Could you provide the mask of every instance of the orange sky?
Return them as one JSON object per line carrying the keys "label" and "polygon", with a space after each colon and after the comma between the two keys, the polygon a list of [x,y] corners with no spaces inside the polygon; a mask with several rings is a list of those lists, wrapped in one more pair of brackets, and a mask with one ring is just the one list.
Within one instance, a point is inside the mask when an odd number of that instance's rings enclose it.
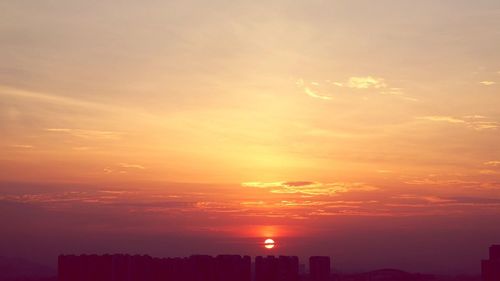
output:
{"label": "orange sky", "polygon": [[[500,218],[500,33],[500,3],[492,0],[470,1],[321,1],[153,1],[143,2],[59,1],[44,2],[23,0],[0,3],[0,205],[10,212],[0,220],[5,225],[39,209],[50,223],[42,227],[36,221],[12,228],[4,237],[19,237],[35,231],[60,228],[62,232],[87,231],[97,236],[118,230],[137,235],[187,235],[241,239],[312,237],[337,245],[362,228],[383,237],[400,234],[413,242],[410,232],[437,240],[418,240],[415,245],[436,245],[457,232],[456,246],[469,236],[477,252],[470,257],[479,258],[481,248],[497,241],[500,229],[488,223]],[[295,240],[277,247],[286,253],[305,254],[323,249],[318,245]],[[439,265],[410,262],[402,267],[434,270]],[[241,241],[228,248],[254,253],[259,251]],[[391,266],[404,252],[394,250],[384,265]],[[340,250],[346,267],[360,261]],[[455,260],[448,270],[460,269],[471,260]],[[476,223],[484,228],[480,234],[463,223]],[[0,250],[17,255],[26,255],[6,246]],[[435,254],[429,246],[429,254],[414,258],[425,260]],[[451,245],[442,260],[455,255]],[[380,265],[366,260],[366,268]],[[77,225],[70,222],[73,216],[79,217]],[[116,250],[126,251],[128,247],[115,246]],[[177,253],[190,254],[188,247]],[[470,264],[468,271],[478,270]]]}

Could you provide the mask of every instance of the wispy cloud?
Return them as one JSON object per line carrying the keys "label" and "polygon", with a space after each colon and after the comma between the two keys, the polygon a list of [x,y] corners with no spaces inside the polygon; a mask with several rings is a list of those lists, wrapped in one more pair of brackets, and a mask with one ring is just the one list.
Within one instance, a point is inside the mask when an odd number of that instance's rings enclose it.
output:
{"label": "wispy cloud", "polygon": [[307,87],[304,88],[305,93],[311,97],[326,100],[331,100],[332,98],[332,97],[321,95],[315,92],[309,88]]}
{"label": "wispy cloud", "polygon": [[121,162],[123,163],[117,163],[116,165],[112,166],[108,166],[103,169],[103,173],[108,174],[127,174],[133,170],[144,170],[148,169],[144,166],[139,164],[129,163],[125,163]]}
{"label": "wispy cloud", "polygon": [[[360,90],[362,91],[372,89],[377,90],[379,94],[388,95],[411,101],[418,101],[417,99],[406,96],[402,88],[394,87],[390,87],[383,78],[368,76],[355,76],[348,78],[348,81],[343,82],[328,80],[321,82],[313,81],[307,82],[303,79],[299,79],[295,82],[297,86],[303,89],[304,93],[309,96],[314,98],[326,100],[331,100],[333,97],[331,92],[335,92],[333,88],[342,88],[346,91],[353,90]],[[321,92],[318,88],[322,88]]]}
{"label": "wispy cloud", "polygon": [[497,121],[491,121],[487,120],[487,117],[479,115],[472,115],[464,116],[460,118],[459,117],[436,115],[426,116],[416,117],[416,119],[421,120],[435,122],[443,122],[455,124],[461,124],[469,128],[474,129],[479,131],[484,130],[497,129],[500,125]]}
{"label": "wispy cloud", "polygon": [[21,144],[13,144],[9,146],[13,148],[24,149],[31,149],[35,147],[33,145]]}
{"label": "wispy cloud", "polygon": [[500,182],[492,181],[488,181],[471,179],[453,178],[449,178],[439,177],[435,175],[434,176],[424,177],[411,179],[403,181],[405,184],[414,185],[426,186],[431,187],[437,186],[446,187],[460,188],[464,190],[500,190]]}
{"label": "wispy cloud", "polygon": [[465,115],[467,116],[463,116],[463,118],[470,119],[487,119],[487,117],[482,115]]}
{"label": "wispy cloud", "polygon": [[367,76],[363,77],[350,77],[347,83],[342,84],[350,88],[363,89],[374,88],[378,89],[382,88],[386,88],[387,86],[383,79],[370,76]]}
{"label": "wispy cloud", "polygon": [[67,134],[75,137],[87,139],[93,139],[112,140],[121,139],[122,133],[114,131],[94,130],[83,129],[61,128],[47,128],[46,131],[50,132]]}
{"label": "wispy cloud", "polygon": [[379,169],[375,171],[378,173],[383,174],[395,173],[393,172],[395,171],[384,169]]}
{"label": "wispy cloud", "polygon": [[489,161],[482,163],[487,166],[500,167],[500,161],[498,160],[491,160],[493,161]]}
{"label": "wispy cloud", "polygon": [[[299,87],[303,88],[304,92],[309,96],[314,98],[326,100],[331,100],[332,98],[332,97],[324,95],[319,94],[317,91],[313,90],[309,87],[305,85],[305,83],[303,79],[299,79],[296,81],[296,85]],[[315,86],[319,86],[320,84],[317,82],[310,82],[311,85]]]}
{"label": "wispy cloud", "polygon": [[500,161],[498,160],[491,160],[493,161],[488,161],[483,163],[484,166],[487,166],[487,169],[482,169],[478,172],[481,174],[486,175],[496,175],[500,174]]}
{"label": "wispy cloud", "polygon": [[241,185],[245,187],[262,188],[266,188],[279,187],[281,186],[283,182],[245,182],[241,184]]}
{"label": "wispy cloud", "polygon": [[138,164],[122,163],[119,163],[118,165],[123,168],[127,168],[138,169],[142,170],[147,169],[143,166]]}
{"label": "wispy cloud", "polygon": [[[387,87],[387,84],[385,83],[383,78],[379,78],[370,76],[364,76],[360,77],[351,77],[345,82],[326,80],[325,83],[333,85],[338,87],[342,87],[360,89],[365,89],[374,88],[378,89]],[[321,85],[317,82],[311,82],[312,85],[318,86]]]}
{"label": "wispy cloud", "polygon": [[68,97],[46,93],[16,88],[0,85],[0,95],[21,98],[26,99],[37,100],[43,102],[61,105],[71,106],[105,110],[109,110],[111,106],[106,105]]}
{"label": "wispy cloud", "polygon": [[482,81],[480,82],[479,83],[485,86],[489,86],[494,85],[497,83],[493,81]]}
{"label": "wispy cloud", "polygon": [[423,201],[429,203],[437,204],[444,203],[456,202],[456,200],[447,198],[442,198],[437,196],[427,195],[409,195],[406,194],[402,195],[396,196],[393,198],[402,199],[414,199]]}
{"label": "wispy cloud", "polygon": [[409,180],[408,180],[403,183],[414,185],[449,185],[447,186],[453,185],[472,186],[480,183],[477,181],[473,181],[457,179],[440,179],[432,177],[428,177],[426,178],[421,178]]}
{"label": "wispy cloud", "polygon": [[74,147],[71,149],[78,151],[87,151],[92,149],[92,147],[84,146],[76,146],[78,147]]}
{"label": "wispy cloud", "polygon": [[495,175],[500,174],[500,171],[493,170],[489,169],[482,169],[484,170],[479,170],[479,173],[485,175]]}
{"label": "wispy cloud", "polygon": [[458,123],[465,123],[465,121],[460,119],[449,116],[424,116],[422,117],[417,117],[417,119],[422,120],[434,121],[439,122]]}
{"label": "wispy cloud", "polygon": [[259,188],[267,188],[271,193],[292,194],[301,194],[314,196],[323,195],[328,195],[328,196],[351,191],[371,191],[379,189],[374,186],[363,183],[353,182],[355,183],[324,183],[309,181],[293,181],[291,182],[243,182],[241,186]]}

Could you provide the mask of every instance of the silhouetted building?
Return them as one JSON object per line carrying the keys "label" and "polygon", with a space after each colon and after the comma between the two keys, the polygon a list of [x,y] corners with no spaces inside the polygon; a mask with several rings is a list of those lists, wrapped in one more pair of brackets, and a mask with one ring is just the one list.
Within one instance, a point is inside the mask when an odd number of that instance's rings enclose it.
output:
{"label": "silhouetted building", "polygon": [[481,265],[482,271],[482,277],[483,281],[500,281],[500,245],[492,245],[489,249],[489,259],[487,260],[483,260]]}
{"label": "silhouetted building", "polygon": [[294,256],[280,256],[277,258],[273,256],[261,257],[263,256],[258,256],[255,260],[255,281],[299,281],[299,266],[298,257]]}
{"label": "silhouetted building", "polygon": [[238,255],[220,255],[215,257],[204,255],[194,255],[188,258],[153,258],[149,256],[135,255],[118,255],[83,255],[79,256],[69,255],[60,255],[58,261],[59,281],[251,281],[251,258],[247,256],[242,257]]}
{"label": "silhouetted building", "polygon": [[310,281],[326,281],[330,280],[330,257],[326,256],[313,256],[309,258]]}
{"label": "silhouetted building", "polygon": [[220,255],[216,257],[216,274],[217,272],[216,281],[251,281],[251,259],[249,256],[229,255]]}
{"label": "silhouetted building", "polygon": [[215,261],[213,257],[206,255],[194,255],[189,258],[190,277],[189,280],[192,281],[215,281]]}
{"label": "silhouetted building", "polygon": [[500,260],[500,245],[493,245],[489,247],[489,259],[492,260]]}

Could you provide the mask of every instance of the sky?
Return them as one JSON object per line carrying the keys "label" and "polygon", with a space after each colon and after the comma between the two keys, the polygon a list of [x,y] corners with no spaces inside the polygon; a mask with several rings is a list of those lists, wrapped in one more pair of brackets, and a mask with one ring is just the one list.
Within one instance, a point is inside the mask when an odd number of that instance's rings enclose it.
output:
{"label": "sky", "polygon": [[[391,267],[420,272],[478,274],[489,245],[500,241],[500,194],[500,1],[431,0],[231,1],[136,1],[18,0],[0,2],[0,245],[0,255],[26,258],[54,266],[57,254],[122,252],[169,256],[228,253],[257,255],[282,254],[301,256],[330,255],[336,271],[351,272]],[[261,245],[266,238],[273,238],[278,246],[269,251]]]}

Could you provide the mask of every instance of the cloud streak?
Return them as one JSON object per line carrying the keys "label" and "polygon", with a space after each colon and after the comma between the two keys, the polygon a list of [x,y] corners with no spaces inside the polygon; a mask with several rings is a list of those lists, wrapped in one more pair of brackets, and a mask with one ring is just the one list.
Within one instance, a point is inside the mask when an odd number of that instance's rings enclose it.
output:
{"label": "cloud streak", "polygon": [[435,115],[426,116],[416,117],[416,119],[425,121],[434,122],[440,122],[454,124],[460,124],[464,126],[478,131],[487,130],[496,130],[500,125],[497,121],[486,120],[488,118],[480,115],[473,115],[465,116],[461,118],[450,116]]}
{"label": "cloud streak", "polygon": [[496,167],[500,167],[500,161],[498,160],[491,160],[493,161],[488,161],[483,163],[484,165],[489,166]]}
{"label": "cloud streak", "polygon": [[[296,85],[303,90],[305,94],[313,98],[328,100],[332,100],[333,96],[330,92],[335,92],[334,88],[339,88],[345,91],[352,90],[359,91],[376,90],[380,94],[387,95],[411,101],[417,101],[417,99],[406,96],[402,88],[390,87],[383,78],[368,76],[354,76],[343,82],[327,80],[321,83],[314,81],[307,82],[303,79],[299,79],[296,81]],[[320,92],[319,88],[323,88]]]}
{"label": "cloud streak", "polygon": [[122,163],[119,163],[119,166],[123,168],[127,168],[136,169],[144,170],[147,169],[143,166],[138,164]]}
{"label": "cloud streak", "polygon": [[479,82],[479,83],[485,86],[491,86],[496,84],[496,82],[492,81],[483,81]]}
{"label": "cloud streak", "polygon": [[269,189],[269,192],[280,194],[298,194],[314,196],[331,196],[339,193],[343,193],[353,191],[371,191],[378,190],[378,188],[374,186],[363,183],[324,183],[309,181],[296,181],[292,182],[245,182],[241,185],[245,187],[262,188]]}
{"label": "cloud streak", "polygon": [[0,95],[4,96],[27,99],[54,104],[67,106],[89,108],[103,110],[107,111],[111,108],[109,105],[101,104],[62,96],[58,95],[26,90],[22,89],[16,88],[0,85]]}
{"label": "cloud streak", "polygon": [[305,86],[304,91],[308,96],[319,99],[327,100],[331,100],[332,98],[333,97],[322,95],[321,95],[315,92],[309,88]]}
{"label": "cloud streak", "polygon": [[375,89],[386,88],[387,86],[383,79],[370,76],[366,76],[364,77],[350,77],[347,83],[341,83],[339,84],[344,85],[350,88],[360,89],[364,89],[375,88]]}
{"label": "cloud streak", "polygon": [[107,140],[115,140],[120,139],[123,133],[114,131],[96,130],[81,129],[65,128],[46,128],[45,131],[55,133],[60,133],[69,135],[74,137],[86,139]]}

